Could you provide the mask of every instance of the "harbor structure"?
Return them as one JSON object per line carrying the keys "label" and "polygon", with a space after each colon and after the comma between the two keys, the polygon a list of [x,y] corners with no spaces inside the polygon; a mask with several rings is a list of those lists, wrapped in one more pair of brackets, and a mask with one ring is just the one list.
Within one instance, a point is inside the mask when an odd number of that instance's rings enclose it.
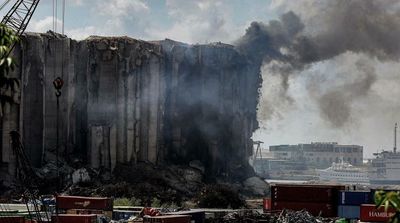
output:
{"label": "harbor structure", "polygon": [[342,145],[335,142],[314,142],[309,144],[287,145],[276,145],[268,147],[271,153],[272,153],[274,158],[279,159],[297,161],[301,161],[310,167],[327,168],[331,166],[333,162],[337,163],[342,162],[346,162],[355,166],[359,166],[362,165],[363,159],[363,147],[359,145]]}

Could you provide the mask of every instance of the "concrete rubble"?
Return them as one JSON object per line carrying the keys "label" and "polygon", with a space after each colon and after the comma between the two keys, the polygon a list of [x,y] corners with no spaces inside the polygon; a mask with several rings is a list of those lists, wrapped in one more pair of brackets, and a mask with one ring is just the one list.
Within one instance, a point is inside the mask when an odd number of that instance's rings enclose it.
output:
{"label": "concrete rubble", "polygon": [[312,216],[311,214],[306,211],[296,211],[284,210],[280,212],[274,213],[259,213],[253,210],[249,210],[242,213],[236,212],[231,212],[226,215],[221,219],[214,219],[207,222],[228,222],[232,223],[253,222],[278,223],[306,223],[304,222],[311,223],[332,223],[337,220],[333,218],[325,218]]}

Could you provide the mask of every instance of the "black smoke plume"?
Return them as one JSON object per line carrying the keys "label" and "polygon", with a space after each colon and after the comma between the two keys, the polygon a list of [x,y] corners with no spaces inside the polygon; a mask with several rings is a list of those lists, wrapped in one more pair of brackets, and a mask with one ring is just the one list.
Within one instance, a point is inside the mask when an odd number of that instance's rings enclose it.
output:
{"label": "black smoke plume", "polygon": [[[235,44],[237,49],[260,66],[266,66],[269,73],[281,76],[281,87],[285,93],[281,99],[291,99],[287,94],[289,86],[289,80],[291,76],[299,73],[315,63],[331,59],[348,52],[367,55],[372,59],[376,59],[380,61],[398,61],[400,54],[400,46],[399,42],[400,32],[400,4],[396,1],[390,0],[386,1],[368,0],[331,0],[325,2],[324,7],[320,9],[313,19],[307,21],[318,20],[318,25],[309,26],[295,13],[290,11],[282,15],[279,20],[274,20],[267,23],[253,22],[242,37]],[[351,114],[351,102],[367,94],[376,79],[375,71],[365,62],[356,65],[362,75],[354,83],[350,83],[322,95],[317,101],[322,117],[336,127],[342,127],[347,121]],[[316,5],[319,1],[314,1]]]}

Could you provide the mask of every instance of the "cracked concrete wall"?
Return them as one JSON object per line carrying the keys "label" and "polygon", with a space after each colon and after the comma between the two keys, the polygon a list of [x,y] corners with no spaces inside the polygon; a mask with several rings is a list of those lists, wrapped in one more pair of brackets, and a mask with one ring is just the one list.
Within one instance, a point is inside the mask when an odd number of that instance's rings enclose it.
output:
{"label": "cracked concrete wall", "polygon": [[[56,147],[56,97],[52,82],[56,76],[63,76],[64,85],[60,99],[60,155],[68,161],[80,159],[95,168],[113,169],[118,163],[135,163],[139,161],[146,161],[158,164],[166,163],[187,164],[193,160],[200,160],[210,175],[229,175],[248,165],[247,160],[252,152],[251,135],[258,126],[256,118],[256,111],[258,100],[258,91],[261,81],[258,67],[251,64],[231,46],[223,44],[189,45],[169,40],[153,42],[147,42],[124,37],[92,37],[79,42],[66,38],[49,34],[26,34],[21,48],[16,48],[20,57],[21,69],[19,73],[22,79],[22,103],[16,108],[22,111],[15,119],[20,119],[20,127],[27,152],[33,164],[39,166],[45,161],[51,159]],[[6,135],[3,129],[3,155],[5,146]]]}
{"label": "cracked concrete wall", "polygon": [[[92,37],[80,43],[87,46],[89,52],[88,63],[88,74],[82,74],[87,76],[87,90],[88,94],[87,109],[87,118],[88,126],[102,126],[110,129],[110,141],[108,145],[111,159],[108,167],[113,167],[118,163],[123,163],[143,161],[157,162],[158,144],[162,137],[160,127],[163,121],[158,119],[162,112],[161,105],[164,90],[163,83],[162,59],[160,46],[127,38],[102,38]],[[98,150],[91,145],[90,149]]]}
{"label": "cracked concrete wall", "polygon": [[204,45],[187,45],[167,40],[161,42],[168,61],[167,65],[168,81],[165,119],[167,128],[165,128],[166,135],[168,160],[173,160],[180,163],[187,163],[192,160],[199,160],[205,165],[208,175],[225,176],[234,176],[246,171],[248,158],[252,153],[252,143],[251,138],[253,131],[259,126],[256,117],[256,109],[258,101],[258,89],[261,82],[258,67],[252,65],[230,45],[220,43]]}

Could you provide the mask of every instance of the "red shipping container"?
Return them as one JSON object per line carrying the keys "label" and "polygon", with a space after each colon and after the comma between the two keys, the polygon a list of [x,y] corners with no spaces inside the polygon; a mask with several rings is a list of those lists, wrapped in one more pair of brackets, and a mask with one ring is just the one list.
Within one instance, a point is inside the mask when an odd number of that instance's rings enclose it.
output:
{"label": "red shipping container", "polygon": [[287,186],[277,185],[271,187],[271,196],[272,202],[278,201],[297,202],[312,202],[333,203],[337,203],[338,197],[337,195],[339,190],[337,188],[325,186]]}
{"label": "red shipping container", "polygon": [[263,201],[263,210],[266,211],[271,210],[271,199],[269,198],[264,198]]}
{"label": "red shipping container", "polygon": [[0,216],[0,223],[24,223],[25,221],[24,217],[22,216]]}
{"label": "red shipping container", "polygon": [[69,196],[57,196],[56,199],[57,208],[62,209],[92,209],[99,210],[112,211],[113,207],[113,201],[111,198],[95,197],[89,197]]}
{"label": "red shipping container", "polygon": [[306,210],[307,211],[311,214],[315,216],[319,215],[323,217],[337,217],[337,210],[336,205],[335,205],[328,203],[312,203],[296,202],[292,202],[276,201],[272,203],[272,210],[281,210],[286,209],[296,211]]}
{"label": "red shipping container", "polygon": [[92,214],[105,216],[111,219],[113,211],[94,210],[90,209],[68,209],[67,211],[66,209],[66,214],[84,215],[88,215]]}
{"label": "red shipping container", "polygon": [[191,216],[189,215],[165,215],[167,216],[163,216],[145,217],[143,219],[143,223],[190,223],[191,219]]}
{"label": "red shipping container", "polygon": [[382,206],[377,209],[375,205],[371,204],[362,204],[360,210],[360,219],[361,221],[370,222],[387,222],[396,212],[394,208],[388,208],[387,212],[385,212],[384,206]]}
{"label": "red shipping container", "polygon": [[306,187],[323,188],[329,188],[341,190],[345,190],[346,188],[346,186],[342,185],[338,185],[320,184],[276,184],[273,186],[290,187]]}
{"label": "red shipping container", "polygon": [[76,215],[64,214],[61,214],[57,215],[53,215],[52,218],[52,223],[96,223],[97,221],[97,216],[95,215]]}

